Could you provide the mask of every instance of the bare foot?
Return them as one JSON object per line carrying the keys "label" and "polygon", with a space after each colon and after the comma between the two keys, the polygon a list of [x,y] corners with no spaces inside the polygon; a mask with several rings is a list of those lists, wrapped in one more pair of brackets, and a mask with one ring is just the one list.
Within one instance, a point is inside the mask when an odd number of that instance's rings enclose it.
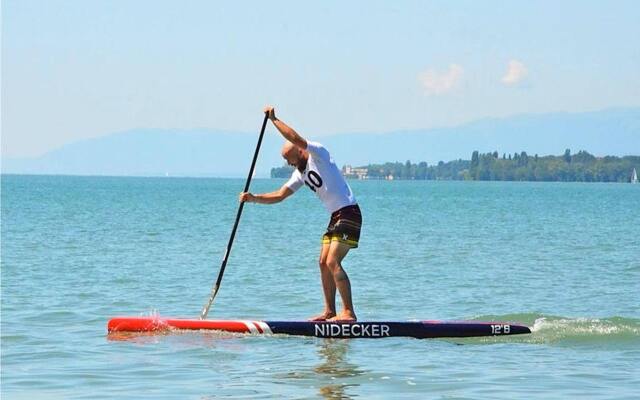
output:
{"label": "bare foot", "polygon": [[355,313],[354,313],[350,311],[344,311],[339,314],[333,317],[328,319],[330,321],[356,321],[357,319]]}
{"label": "bare foot", "polygon": [[308,321],[325,321],[335,317],[336,313],[330,311],[326,311],[322,313],[313,317],[309,318]]}

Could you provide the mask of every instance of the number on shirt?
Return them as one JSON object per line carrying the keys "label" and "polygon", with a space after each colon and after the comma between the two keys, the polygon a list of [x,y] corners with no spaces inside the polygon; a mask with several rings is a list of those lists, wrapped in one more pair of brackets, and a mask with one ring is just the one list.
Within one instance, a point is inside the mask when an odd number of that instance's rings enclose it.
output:
{"label": "number on shirt", "polygon": [[317,188],[321,187],[323,183],[323,181],[319,174],[314,171],[309,171],[307,175],[308,175],[308,177],[309,181],[305,180],[305,184],[313,191],[315,192]]}

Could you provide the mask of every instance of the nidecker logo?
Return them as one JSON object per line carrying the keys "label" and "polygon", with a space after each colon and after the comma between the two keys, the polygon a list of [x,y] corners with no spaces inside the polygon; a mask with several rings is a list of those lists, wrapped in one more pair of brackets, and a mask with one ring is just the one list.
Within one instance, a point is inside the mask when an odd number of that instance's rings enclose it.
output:
{"label": "nidecker logo", "polygon": [[322,337],[386,337],[390,336],[389,331],[390,325],[373,323],[367,324],[351,323],[353,324],[325,323],[319,323],[315,325],[315,336]]}

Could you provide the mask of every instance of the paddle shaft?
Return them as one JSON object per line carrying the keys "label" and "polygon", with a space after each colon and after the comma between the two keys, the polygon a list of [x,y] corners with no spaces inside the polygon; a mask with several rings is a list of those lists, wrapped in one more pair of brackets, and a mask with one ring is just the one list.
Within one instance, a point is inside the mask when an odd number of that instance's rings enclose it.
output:
{"label": "paddle shaft", "polygon": [[[230,253],[242,212],[244,206],[244,202],[240,202],[234,224],[227,246],[217,279],[211,291],[208,301],[203,308],[200,314],[200,319],[205,319],[219,290],[223,276]],[[259,138],[256,147],[249,173],[246,182],[244,189],[244,192],[248,192],[255,167],[256,162],[268,119],[268,113],[265,113]]]}

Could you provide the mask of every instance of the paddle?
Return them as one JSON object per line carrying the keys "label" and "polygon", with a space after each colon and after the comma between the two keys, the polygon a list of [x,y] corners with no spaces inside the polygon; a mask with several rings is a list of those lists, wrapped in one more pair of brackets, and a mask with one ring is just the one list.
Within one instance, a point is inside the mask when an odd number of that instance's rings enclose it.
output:
{"label": "paddle", "polygon": [[[235,221],[229,240],[215,285],[213,287],[208,301],[203,308],[200,314],[200,319],[205,319],[214,300],[219,290],[221,282],[232,246],[236,232],[243,209],[244,202],[240,202]],[[244,192],[248,192],[263,137],[268,119],[268,114],[266,111],[265,114],[259,138],[256,147],[249,173],[246,182],[244,189]]]}

